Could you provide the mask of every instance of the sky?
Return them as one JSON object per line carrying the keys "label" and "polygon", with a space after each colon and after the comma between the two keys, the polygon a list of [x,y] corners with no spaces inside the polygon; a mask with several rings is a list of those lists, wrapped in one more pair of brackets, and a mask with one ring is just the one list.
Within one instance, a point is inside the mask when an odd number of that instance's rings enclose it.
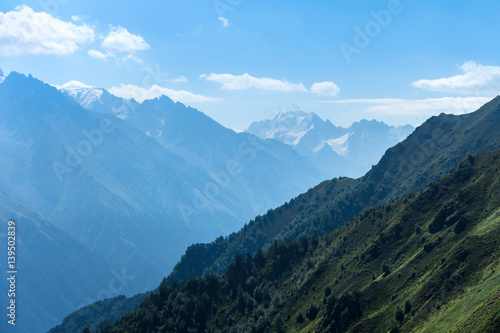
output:
{"label": "sky", "polygon": [[347,126],[362,119],[377,119],[391,125],[411,124],[417,126],[431,116],[446,113],[462,114],[473,111],[500,93],[500,19],[500,2],[492,0],[465,1],[397,0],[363,1],[319,0],[313,1],[213,0],[205,1],[183,0],[106,1],[54,0],[17,1],[1,0],[0,5],[0,67],[6,75],[11,71],[29,74],[49,84],[60,86],[73,80],[89,86],[103,88],[120,97],[142,100],[164,95],[198,109],[225,126],[240,131],[246,129],[252,121],[269,119],[294,104],[307,112],[313,112],[339,126]]}

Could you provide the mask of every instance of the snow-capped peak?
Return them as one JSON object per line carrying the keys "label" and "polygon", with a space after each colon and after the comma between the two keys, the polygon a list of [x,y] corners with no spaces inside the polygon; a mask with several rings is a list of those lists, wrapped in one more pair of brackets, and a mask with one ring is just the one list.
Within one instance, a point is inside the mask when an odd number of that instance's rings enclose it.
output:
{"label": "snow-capped peak", "polygon": [[57,89],[66,92],[72,96],[76,96],[77,94],[82,92],[91,90],[93,87],[78,81],[73,80],[66,83],[61,86],[56,86]]}
{"label": "snow-capped peak", "polygon": [[98,101],[103,93],[102,89],[95,88],[78,81],[73,80],[66,83],[61,86],[56,86],[57,89],[66,93],[77,100],[84,108],[89,108],[94,102]]}
{"label": "snow-capped peak", "polygon": [[303,111],[296,105],[293,105],[288,108],[278,113],[273,119],[260,122],[256,122],[252,123],[247,131],[248,132],[258,135],[259,137],[268,139],[271,138],[276,139],[293,146],[297,145],[305,134],[309,131],[313,129],[315,125],[313,121],[314,113],[307,113]]}
{"label": "snow-capped peak", "polygon": [[401,141],[412,132],[413,127],[409,126],[399,127],[393,127],[377,121],[361,120],[352,124],[349,128],[337,127],[328,120],[324,120],[313,112],[306,113],[293,105],[287,109],[277,114],[274,118],[255,122],[250,125],[247,131],[264,139],[275,139],[292,146],[300,155],[310,157],[318,167],[330,175],[341,174],[353,177],[358,177],[367,172],[371,165],[375,164],[387,149]]}
{"label": "snow-capped peak", "polygon": [[0,85],[4,80],[5,78],[2,70],[0,68]]}
{"label": "snow-capped peak", "polygon": [[278,120],[288,118],[305,118],[307,115],[307,113],[303,111],[296,105],[293,105],[288,108],[282,111],[275,116],[274,120]]}

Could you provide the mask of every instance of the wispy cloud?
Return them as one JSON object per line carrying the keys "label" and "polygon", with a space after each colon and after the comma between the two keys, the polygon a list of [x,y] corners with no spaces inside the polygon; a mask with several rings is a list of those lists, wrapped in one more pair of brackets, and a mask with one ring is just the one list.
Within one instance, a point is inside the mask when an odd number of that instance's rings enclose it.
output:
{"label": "wispy cloud", "polygon": [[270,91],[293,92],[307,92],[307,90],[302,83],[294,84],[296,83],[290,83],[285,80],[281,80],[262,77],[260,78],[254,77],[246,73],[242,75],[222,74],[216,74],[213,73],[209,74],[203,74],[199,77],[210,81],[217,82],[222,84],[222,90],[241,90],[254,89]]}
{"label": "wispy cloud", "polygon": [[29,6],[23,5],[15,8],[15,10],[6,13],[0,12],[0,54],[10,56],[16,56],[28,54],[44,54],[65,55],[73,53],[79,48],[79,44],[93,41],[95,38],[95,33],[93,29],[85,24],[81,25],[76,25],[53,17],[49,14],[44,12],[34,12]]}
{"label": "wispy cloud", "polygon": [[148,89],[134,85],[128,84],[121,84],[119,86],[108,89],[109,92],[116,96],[127,99],[134,99],[140,103],[148,99],[153,99],[165,95],[177,102],[181,102],[187,104],[193,103],[212,102],[219,101],[219,99],[211,97],[196,94],[183,90],[175,90],[155,85]]}
{"label": "wispy cloud", "polygon": [[129,54],[121,59],[123,60],[121,61],[126,62],[132,61],[139,64],[141,64],[145,62],[140,58],[132,54]]}
{"label": "wispy cloud", "polygon": [[124,27],[118,26],[120,27],[111,27],[111,30],[101,43],[101,46],[109,50],[112,50],[120,52],[131,52],[145,50],[150,48],[150,45],[144,40],[142,36],[129,33]]}
{"label": "wispy cloud", "polygon": [[311,92],[312,92],[317,95],[322,96],[336,96],[340,92],[340,88],[333,82],[327,81],[323,82],[314,83],[311,87]]}
{"label": "wispy cloud", "polygon": [[169,82],[188,82],[188,79],[184,76],[180,76],[174,79],[169,80]]}
{"label": "wispy cloud", "polygon": [[227,18],[223,17],[218,17],[217,19],[222,22],[223,26],[225,27],[229,27],[229,22]]}
{"label": "wispy cloud", "polygon": [[106,62],[109,57],[113,57],[114,55],[108,51],[107,53],[103,53],[99,51],[91,49],[91,50],[88,51],[88,55],[92,57]]}
{"label": "wispy cloud", "polygon": [[426,90],[444,92],[467,93],[474,93],[479,94],[490,93],[498,94],[500,91],[500,67],[496,66],[485,66],[472,61],[467,61],[459,67],[463,74],[458,75],[447,78],[433,79],[424,79],[413,82],[412,85],[417,88]]}
{"label": "wispy cloud", "polygon": [[383,115],[399,116],[406,115],[428,116],[437,115],[441,113],[454,114],[463,114],[475,111],[494,97],[444,97],[442,98],[414,99],[381,98],[379,99],[353,99],[326,101],[322,102],[337,104],[360,104],[365,105],[361,111]]}

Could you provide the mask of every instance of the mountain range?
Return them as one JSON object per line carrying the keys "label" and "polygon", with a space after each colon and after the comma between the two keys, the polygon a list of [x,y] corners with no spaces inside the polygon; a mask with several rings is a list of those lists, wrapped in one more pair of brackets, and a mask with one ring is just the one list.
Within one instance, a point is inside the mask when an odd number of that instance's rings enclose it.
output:
{"label": "mountain range", "polygon": [[[8,75],[0,86],[0,111],[1,127],[0,160],[3,167],[1,177],[1,194],[15,201],[19,209],[13,212],[5,207],[1,214],[11,219],[31,213],[45,226],[51,225],[54,244],[61,243],[59,237],[68,238],[83,247],[74,251],[68,244],[68,256],[73,256],[73,262],[89,256],[84,249],[110,268],[94,273],[85,287],[85,280],[66,280],[69,289],[86,291],[72,297],[72,303],[65,306],[66,314],[101,297],[119,296],[116,292],[104,292],[113,277],[107,271],[115,270],[133,278],[119,293],[128,295],[154,288],[170,270],[188,245],[200,241],[207,241],[240,228],[250,217],[299,193],[322,179],[321,173],[288,146],[274,141],[263,141],[248,134],[238,134],[221,126],[200,112],[171,101],[166,97],[146,102],[137,107],[142,115],[141,120],[164,116],[169,128],[165,128],[165,136],[178,134],[176,145],[179,149],[197,151],[188,159],[161,145],[155,139],[114,115],[83,109],[73,98],[34,78],[13,72]],[[34,317],[28,330],[32,332],[50,328],[63,318],[56,310],[51,317],[35,310],[44,304],[48,308],[62,304],[64,293],[59,290],[52,298],[21,299]],[[33,254],[38,251],[39,263],[25,266],[25,274],[45,276],[48,268],[59,259],[64,262],[71,262],[70,258],[44,256],[31,242],[25,242],[27,251]],[[86,276],[86,265],[73,265],[67,269],[73,275]],[[205,136],[189,136],[205,127]],[[55,289],[62,283],[54,276]],[[251,181],[256,178],[264,180],[258,183]],[[177,132],[169,131],[177,126]]]}
{"label": "mountain range", "polygon": [[0,83],[0,162],[2,169],[0,176],[0,195],[3,199],[0,212],[3,222],[11,219],[22,221],[19,236],[23,257],[32,259],[20,260],[26,279],[19,282],[26,292],[19,296],[25,314],[33,319],[24,322],[23,330],[29,332],[44,331],[60,322],[64,315],[94,301],[124,294],[128,296],[153,289],[172,269],[185,249],[193,243],[206,242],[238,230],[253,217],[281,204],[328,177],[311,160],[301,155],[289,145],[273,139],[261,139],[249,133],[237,133],[222,126],[197,110],[173,101],[165,96],[141,103],[116,97],[105,90],[89,87],[75,82],[56,88],[29,76],[12,72]]}
{"label": "mountain range", "polygon": [[[159,287],[160,299],[164,287],[175,295],[180,289],[183,301],[196,306],[196,296],[182,294],[184,290],[197,290],[198,295],[203,295],[203,288],[198,277],[205,275],[204,281],[213,281],[211,270],[225,279],[243,269],[232,270],[231,265],[241,265],[242,256],[248,256],[243,260],[253,266],[252,261],[268,252],[272,262],[283,258],[284,262],[278,266],[285,270],[276,276],[274,266],[268,266],[267,277],[263,280],[255,279],[267,285],[268,290],[284,288],[288,285],[290,276],[301,274],[308,279],[318,279],[323,287],[336,280],[321,275],[327,269],[337,274],[335,278],[338,282],[344,278],[344,272],[351,275],[339,288],[329,311],[335,310],[340,297],[338,313],[342,313],[352,298],[341,296],[342,290],[354,290],[358,289],[345,284],[362,273],[345,269],[345,264],[334,258],[352,254],[356,250],[355,260],[359,260],[363,253],[357,250],[361,247],[365,253],[368,247],[370,256],[378,257],[392,241],[385,236],[378,242],[375,238],[384,230],[388,235],[394,232],[399,234],[397,238],[404,242],[408,237],[399,237],[403,231],[399,227],[408,230],[417,226],[406,222],[414,221],[413,215],[421,217],[418,234],[426,229],[431,238],[427,234],[409,247],[403,243],[396,247],[389,247],[385,259],[393,263],[399,258],[412,258],[416,252],[407,252],[423,247],[425,252],[430,252],[439,245],[437,232],[447,232],[440,225],[442,220],[446,226],[452,225],[455,233],[460,234],[471,218],[461,223],[459,214],[447,223],[448,217],[452,218],[453,209],[446,209],[441,212],[441,207],[446,207],[453,198],[463,213],[469,209],[479,215],[470,222],[471,228],[466,228],[465,239],[469,239],[468,235],[480,224],[493,226],[491,232],[497,232],[495,211],[498,207],[498,199],[496,195],[498,152],[492,158],[482,157],[483,164],[473,165],[475,158],[472,156],[500,148],[500,134],[497,129],[500,119],[500,97],[497,97],[476,111],[469,114],[458,116],[442,114],[431,118],[418,128],[405,140],[387,151],[379,162],[363,177],[356,179],[343,177],[324,182],[279,207],[253,219],[238,232],[232,234],[225,238],[221,237],[209,244],[196,244],[188,248],[182,259]],[[314,250],[320,242],[317,235],[325,235],[333,231],[338,239],[332,246],[333,238],[324,238],[322,249],[330,248],[338,254],[321,265],[315,267],[315,260],[301,261],[296,267],[284,253],[289,252],[272,253],[277,240],[295,243],[304,243],[303,248],[309,249],[312,241]],[[242,292],[225,290],[224,293],[231,295],[231,301],[225,300],[217,306],[227,309],[233,319],[227,319],[226,315],[203,317],[207,319],[220,318],[219,323],[231,325],[253,323],[250,317],[232,312],[239,307],[231,303],[235,299],[244,299],[249,302],[260,301],[252,295],[245,288],[246,283],[240,283]],[[473,191],[469,196],[467,188],[475,183],[479,176],[461,178],[459,171],[436,185],[448,172],[452,171],[464,160],[462,169],[472,167],[480,176],[485,168],[491,173],[486,178],[482,178],[481,186],[494,186],[481,192]],[[490,302],[498,305],[498,298],[490,293],[496,290],[491,283],[476,276],[473,280],[464,280],[461,291],[465,288],[475,288],[484,282],[488,284],[488,292],[481,294],[481,299],[475,299],[475,306]],[[389,265],[379,261],[375,263],[369,272],[376,281],[379,271],[388,276],[392,270]],[[406,204],[415,199],[415,193],[426,189],[425,207],[419,204],[408,209],[405,215]],[[296,303],[281,320],[292,324],[292,314],[299,316],[297,310],[302,307],[305,313],[305,303]],[[166,302],[153,297],[143,303],[140,315],[144,318],[152,301],[170,307]],[[76,316],[71,323],[77,323],[83,327],[100,323]],[[264,313],[268,314],[268,319],[274,321],[275,311],[267,312],[265,303],[264,308],[255,314],[253,320],[257,321]],[[475,201],[467,208],[467,204],[460,206],[461,196],[454,198],[461,191]],[[479,269],[485,272],[489,261],[483,261],[489,248],[472,261],[483,260]],[[379,300],[375,304],[388,309],[383,315],[386,319],[397,304],[392,303],[389,307]],[[357,227],[361,219],[367,228],[378,227],[361,236],[356,234],[362,231]],[[136,319],[137,313],[127,317],[117,327],[125,327]],[[445,189],[455,183],[453,191],[441,196],[436,189]],[[426,265],[433,264],[447,258],[439,257],[431,257]],[[403,288],[390,297],[391,301],[397,299],[399,293],[406,295],[407,291]],[[487,315],[485,326],[491,320],[489,306],[480,315]],[[431,275],[434,289],[443,281]],[[347,231],[352,239],[347,246],[341,246],[337,252],[338,245],[347,242]],[[446,248],[455,248],[455,239],[446,242]],[[279,245],[294,251],[295,245]],[[335,332],[345,332],[347,327],[340,329],[330,328]],[[180,318],[168,311],[167,318]],[[399,329],[398,322],[391,328],[396,333]],[[493,234],[485,234],[486,239],[494,239]],[[294,296],[297,290],[290,290],[285,292]],[[333,312],[331,320],[341,320]],[[418,304],[424,305],[426,299],[421,297]],[[303,287],[310,291],[312,282]],[[470,315],[475,309],[468,308],[466,313]],[[320,289],[313,287],[316,297]],[[454,258],[460,258],[460,252],[457,252]],[[441,249],[434,253],[447,253]],[[431,303],[437,306],[444,303],[440,302]],[[309,330],[316,330],[317,326],[312,326]],[[499,313],[494,311],[492,319]],[[491,308],[498,312],[498,306]],[[225,325],[223,331],[230,331]],[[390,270],[383,271],[386,265]],[[210,309],[209,303],[204,309]],[[430,308],[425,308],[424,315]],[[269,296],[268,301],[275,299]],[[169,324],[160,320],[163,325]],[[396,278],[401,279],[396,272]],[[306,293],[304,297],[310,300]],[[450,317],[450,311],[445,316]],[[376,289],[372,294],[377,295]],[[475,245],[468,243],[468,247]]]}
{"label": "mountain range", "polygon": [[376,164],[387,149],[402,141],[415,130],[412,125],[398,126],[389,126],[381,122],[364,120],[352,124],[349,128],[337,127],[328,120],[323,120],[313,112],[308,113],[304,112],[296,105],[276,115],[273,119],[253,122],[246,131],[264,139],[276,139],[291,146],[302,156],[309,158],[314,165],[327,174],[329,178],[342,176],[353,177],[361,177],[370,169],[372,165]]}

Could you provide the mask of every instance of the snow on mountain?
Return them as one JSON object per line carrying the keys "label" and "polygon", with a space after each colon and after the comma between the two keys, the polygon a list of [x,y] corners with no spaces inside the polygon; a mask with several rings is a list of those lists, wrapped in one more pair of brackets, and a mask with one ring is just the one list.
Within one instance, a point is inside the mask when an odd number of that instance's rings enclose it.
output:
{"label": "snow on mountain", "polygon": [[348,152],[348,141],[350,134],[351,133],[347,133],[342,136],[334,139],[324,140],[320,143],[317,147],[313,148],[313,152],[317,152],[321,150],[325,145],[325,144],[329,146],[333,151],[339,155],[344,156],[346,156]]}
{"label": "snow on mountain", "polygon": [[253,122],[246,131],[262,138],[276,139],[291,146],[301,155],[307,157],[320,169],[329,175],[329,177],[342,176],[359,177],[368,171],[372,164],[376,164],[386,150],[406,138],[414,129],[411,125],[392,127],[381,122],[362,120],[353,124],[348,128],[337,127],[328,120],[323,120],[313,112],[307,113],[295,105],[276,115],[273,119]]}
{"label": "snow on mountain", "polygon": [[78,81],[71,81],[66,83],[61,86],[56,86],[57,89],[66,93],[72,97],[78,100],[79,104],[80,104],[85,108],[89,108],[93,104],[98,101],[103,93],[103,89],[97,89],[90,86],[84,84]]}
{"label": "snow on mountain", "polygon": [[293,106],[281,112],[271,120],[268,120],[252,123],[247,131],[248,132],[265,139],[277,139],[289,145],[296,146],[307,132],[314,129],[314,114],[312,113],[308,114],[304,112],[297,106],[293,105]]}
{"label": "snow on mountain", "polygon": [[5,78],[2,70],[0,68],[0,85],[4,80]]}

